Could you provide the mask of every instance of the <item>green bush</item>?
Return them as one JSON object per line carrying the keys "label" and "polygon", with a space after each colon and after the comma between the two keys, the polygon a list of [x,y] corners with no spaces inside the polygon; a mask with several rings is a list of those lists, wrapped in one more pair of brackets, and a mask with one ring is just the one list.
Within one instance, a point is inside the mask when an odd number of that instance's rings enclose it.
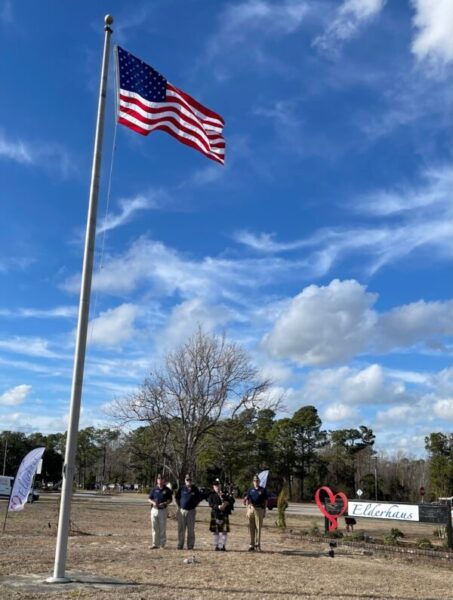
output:
{"label": "green bush", "polygon": [[384,536],[383,541],[385,545],[397,545],[398,543],[398,542],[397,538],[395,538],[390,534],[388,534]]}
{"label": "green bush", "polygon": [[336,539],[345,537],[344,536],[344,534],[340,531],[337,529],[335,530],[326,532],[325,535],[327,537],[332,538],[336,538]]}
{"label": "green bush", "polygon": [[315,524],[310,528],[309,533],[310,536],[317,537],[321,536],[321,532],[318,525]]}
{"label": "green bush", "polygon": [[277,503],[277,519],[276,523],[278,527],[282,529],[286,529],[285,511],[288,505],[287,498],[287,491],[286,487],[283,487],[278,496]]}
{"label": "green bush", "polygon": [[355,532],[350,535],[346,536],[345,539],[347,539],[351,541],[365,541],[366,537],[364,532],[362,531],[357,531],[359,532]]}
{"label": "green bush", "polygon": [[396,528],[392,528],[390,532],[390,534],[396,538],[404,538],[405,536],[405,534],[400,530]]}
{"label": "green bush", "polygon": [[396,528],[392,528],[389,534],[385,535],[383,540],[385,545],[398,545],[399,539],[403,538],[404,537],[404,533],[398,529]]}
{"label": "green bush", "polygon": [[428,538],[422,538],[417,541],[417,547],[421,549],[428,549],[433,548],[433,544],[431,542]]}

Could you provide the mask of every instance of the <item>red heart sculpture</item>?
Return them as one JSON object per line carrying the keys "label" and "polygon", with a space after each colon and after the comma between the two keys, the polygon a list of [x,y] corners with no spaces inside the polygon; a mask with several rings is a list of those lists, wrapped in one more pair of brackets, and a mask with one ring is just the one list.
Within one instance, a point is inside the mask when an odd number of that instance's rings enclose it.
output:
{"label": "red heart sculpture", "polygon": [[[337,519],[347,511],[348,504],[348,500],[346,496],[343,492],[339,492],[334,494],[330,488],[326,486],[322,486],[316,491],[315,496],[315,500],[318,507],[322,513],[330,522],[329,526],[328,531],[334,531],[337,527]],[[328,513],[323,502],[321,502],[320,498],[320,494],[322,490],[326,492],[328,496],[330,505],[331,504],[335,505],[337,497],[343,501],[343,506],[341,510],[338,514],[332,515]]]}

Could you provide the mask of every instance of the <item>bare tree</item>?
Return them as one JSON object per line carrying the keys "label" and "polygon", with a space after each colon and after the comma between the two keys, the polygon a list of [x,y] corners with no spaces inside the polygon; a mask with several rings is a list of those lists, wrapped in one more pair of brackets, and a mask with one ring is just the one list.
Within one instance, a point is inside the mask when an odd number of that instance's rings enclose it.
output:
{"label": "bare tree", "polygon": [[251,363],[248,355],[239,345],[227,341],[225,337],[199,331],[178,349],[166,355],[163,366],[152,370],[138,391],[125,399],[115,402],[113,413],[124,422],[137,421],[160,425],[165,433],[162,438],[163,455],[168,461],[167,468],[182,483],[185,472],[194,472],[197,449],[202,438],[224,415],[232,417],[242,408],[271,408],[272,403],[267,394],[270,384],[269,380],[261,380],[257,369]]}

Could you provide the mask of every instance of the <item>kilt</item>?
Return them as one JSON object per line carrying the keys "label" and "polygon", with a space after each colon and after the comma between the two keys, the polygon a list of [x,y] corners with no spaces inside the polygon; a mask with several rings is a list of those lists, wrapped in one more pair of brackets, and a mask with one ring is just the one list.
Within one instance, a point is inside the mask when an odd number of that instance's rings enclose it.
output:
{"label": "kilt", "polygon": [[211,517],[209,530],[214,533],[226,533],[230,532],[229,517],[228,515],[222,515],[223,522],[224,523],[220,524],[216,522],[216,511],[211,511]]}

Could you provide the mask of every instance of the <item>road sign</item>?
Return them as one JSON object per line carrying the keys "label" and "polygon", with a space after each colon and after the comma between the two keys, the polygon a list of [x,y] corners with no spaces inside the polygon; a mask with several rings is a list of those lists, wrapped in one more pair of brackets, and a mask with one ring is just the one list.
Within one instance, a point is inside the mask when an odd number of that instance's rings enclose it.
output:
{"label": "road sign", "polygon": [[356,492],[356,493],[359,498],[363,495],[363,491],[360,489],[359,488]]}
{"label": "road sign", "polygon": [[422,485],[419,490],[420,496],[424,496],[425,494],[425,489]]}

